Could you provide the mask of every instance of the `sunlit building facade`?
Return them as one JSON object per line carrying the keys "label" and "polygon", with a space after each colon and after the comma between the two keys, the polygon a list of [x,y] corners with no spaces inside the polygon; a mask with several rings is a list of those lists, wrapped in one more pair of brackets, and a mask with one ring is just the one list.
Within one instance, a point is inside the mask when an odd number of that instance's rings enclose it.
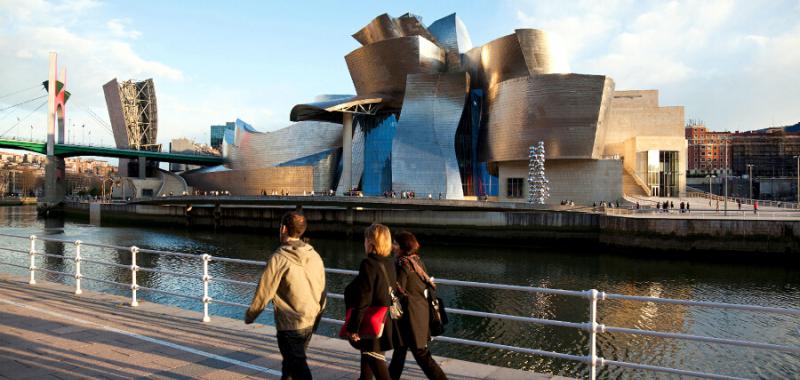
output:
{"label": "sunlit building facade", "polygon": [[[391,191],[411,191],[418,195],[455,199],[489,196],[504,201],[526,201],[529,147],[543,140],[547,154],[545,166],[553,201],[569,199],[580,203],[621,200],[626,193],[676,196],[685,188],[686,145],[682,107],[660,107],[657,91],[616,91],[614,81],[608,76],[555,72],[547,33],[534,29],[520,29],[480,46],[474,46],[465,25],[454,13],[425,26],[419,17],[408,13],[396,18],[383,13],[352,35],[362,46],[344,56],[356,92],[350,95],[322,95],[308,103],[297,104],[289,113],[293,126],[263,135],[237,120],[234,132],[227,132],[221,146],[228,163],[224,169],[214,168],[192,174],[196,180],[204,176],[246,176],[245,184],[230,180],[226,186],[245,186],[234,193],[262,193],[276,187],[291,188],[293,193],[326,190],[341,193],[354,188],[374,197]],[[291,144],[291,153],[276,159],[269,157],[287,144],[275,134],[303,136]],[[250,185],[253,170],[268,170],[271,176],[285,176]],[[290,177],[295,179],[296,187],[283,182]]]}

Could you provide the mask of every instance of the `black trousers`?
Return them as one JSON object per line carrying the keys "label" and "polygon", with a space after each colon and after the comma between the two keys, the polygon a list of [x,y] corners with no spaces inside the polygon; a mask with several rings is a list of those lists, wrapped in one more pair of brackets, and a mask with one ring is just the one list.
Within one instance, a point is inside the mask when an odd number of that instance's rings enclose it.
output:
{"label": "black trousers", "polygon": [[[359,380],[372,380],[374,378],[378,380],[391,380],[386,364],[384,359],[370,355],[369,353],[361,352],[361,371]],[[382,356],[383,352],[379,353],[374,353]]]}
{"label": "black trousers", "polygon": [[311,373],[307,363],[306,350],[310,342],[314,328],[306,328],[306,329],[286,331],[277,331],[278,346],[282,357],[282,380],[308,380],[312,379]]}
{"label": "black trousers", "polygon": [[[428,379],[441,380],[447,380],[446,376],[442,370],[432,357],[430,350],[426,347],[424,348],[411,348],[411,352],[417,363]],[[393,380],[400,379],[405,363],[408,347],[395,347],[392,356],[389,368],[390,375]]]}

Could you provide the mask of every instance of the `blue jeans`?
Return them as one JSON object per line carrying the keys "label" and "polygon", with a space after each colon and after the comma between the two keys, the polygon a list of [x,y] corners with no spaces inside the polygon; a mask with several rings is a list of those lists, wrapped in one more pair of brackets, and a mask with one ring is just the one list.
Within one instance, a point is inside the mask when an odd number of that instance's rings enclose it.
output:
{"label": "blue jeans", "polygon": [[313,332],[313,328],[308,328],[299,330],[279,331],[277,333],[278,346],[282,357],[282,380],[308,380],[312,379],[311,373],[307,363],[306,350],[310,342]]}

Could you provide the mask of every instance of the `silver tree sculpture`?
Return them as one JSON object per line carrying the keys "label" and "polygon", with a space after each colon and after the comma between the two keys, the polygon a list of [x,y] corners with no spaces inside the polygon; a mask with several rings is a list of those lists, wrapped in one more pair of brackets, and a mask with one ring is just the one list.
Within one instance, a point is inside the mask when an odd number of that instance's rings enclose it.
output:
{"label": "silver tree sculpture", "polygon": [[529,186],[528,199],[528,203],[540,204],[544,204],[550,194],[549,182],[545,175],[545,150],[543,141],[539,141],[537,145],[529,147],[529,171],[528,182]]}

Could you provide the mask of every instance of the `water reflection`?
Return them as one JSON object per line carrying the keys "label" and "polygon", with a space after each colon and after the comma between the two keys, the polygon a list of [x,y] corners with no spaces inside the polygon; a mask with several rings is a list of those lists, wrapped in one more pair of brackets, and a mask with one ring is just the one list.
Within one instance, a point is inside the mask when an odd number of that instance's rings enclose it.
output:
{"label": "water reflection", "polygon": [[[718,262],[692,262],[680,259],[639,258],[608,252],[576,252],[568,248],[557,249],[533,246],[517,248],[438,245],[424,240],[422,254],[431,274],[435,277],[578,290],[594,288],[617,293],[789,307],[800,306],[800,269],[790,265],[770,267]],[[600,321],[608,325],[760,341],[795,346],[800,344],[797,318],[628,301],[604,301],[599,304]],[[800,372],[800,360],[794,355],[623,334],[601,334],[598,338],[599,354],[609,359],[701,370],[745,377],[786,378]],[[116,227],[96,227],[68,222],[59,231],[48,236],[110,244],[264,261],[278,243],[275,234],[253,235],[196,231]],[[460,308],[585,323],[588,318],[588,301],[580,298],[501,290],[441,286],[440,294],[448,306]],[[452,336],[581,355],[587,354],[588,334],[572,329],[453,315],[447,333]],[[586,375],[584,364],[480,348],[433,342],[435,353],[464,359],[577,377]],[[312,238],[312,242],[329,268],[355,269],[364,255],[361,241]],[[58,230],[59,226],[49,226],[22,208],[0,208],[0,224],[4,231],[26,235]],[[203,293],[201,280],[140,271],[137,277],[141,286],[198,296]],[[199,259],[139,253],[137,265],[200,276],[202,263]],[[209,267],[212,277],[255,282],[263,267],[211,261]],[[211,281],[211,298],[248,304],[255,287]],[[130,269],[86,263],[81,267],[85,275],[130,284]],[[130,265],[130,251],[83,246],[84,258]],[[139,298],[195,310],[201,310],[201,302],[142,291]],[[659,378],[659,374],[607,368],[602,371],[603,378]],[[328,290],[340,294],[352,277],[328,273]],[[42,264],[49,269],[72,272],[71,261],[50,257]],[[244,312],[240,308],[211,305],[211,314],[240,318]],[[86,281],[84,288],[130,295],[129,289]],[[331,299],[326,315],[340,320],[345,312],[341,300]],[[47,252],[72,257],[74,248],[59,243],[43,247]],[[0,238],[0,244],[25,249],[29,241]],[[322,332],[333,336],[336,327],[323,325]],[[260,322],[272,323],[271,313],[263,313]],[[25,255],[15,255],[14,260],[25,265]],[[4,272],[15,270],[1,267]]]}

